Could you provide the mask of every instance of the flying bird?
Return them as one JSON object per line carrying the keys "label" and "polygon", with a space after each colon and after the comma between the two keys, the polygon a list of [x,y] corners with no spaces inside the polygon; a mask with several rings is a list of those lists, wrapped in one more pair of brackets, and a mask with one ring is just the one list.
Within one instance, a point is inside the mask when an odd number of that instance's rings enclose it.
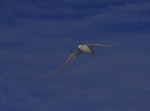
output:
{"label": "flying bird", "polygon": [[76,58],[82,53],[88,54],[92,54],[92,55],[96,54],[94,50],[91,48],[96,47],[113,47],[111,45],[107,45],[95,44],[89,44],[85,45],[78,45],[77,51],[76,51],[69,56],[65,63],[59,71],[58,74],[59,74],[64,71],[65,68]]}

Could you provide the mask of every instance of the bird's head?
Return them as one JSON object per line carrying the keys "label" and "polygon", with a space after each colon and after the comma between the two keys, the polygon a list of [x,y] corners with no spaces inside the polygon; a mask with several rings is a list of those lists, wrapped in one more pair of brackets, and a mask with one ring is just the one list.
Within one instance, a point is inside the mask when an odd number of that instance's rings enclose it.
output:
{"label": "bird's head", "polygon": [[79,50],[83,45],[78,45]]}

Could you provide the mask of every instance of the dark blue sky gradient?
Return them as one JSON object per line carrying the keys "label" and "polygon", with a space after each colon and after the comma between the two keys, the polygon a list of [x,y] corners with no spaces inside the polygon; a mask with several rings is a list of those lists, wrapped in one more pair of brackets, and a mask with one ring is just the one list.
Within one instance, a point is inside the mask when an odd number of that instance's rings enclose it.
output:
{"label": "dark blue sky gradient", "polygon": [[[150,111],[150,47],[150,2],[147,0],[79,0],[15,0],[0,0],[0,7],[0,72],[0,111]],[[87,44],[90,43],[97,43],[115,45],[116,47],[111,48],[93,49],[98,53],[94,56],[83,54],[70,64],[66,70],[59,77],[57,74],[58,69],[63,65],[68,56],[76,50],[78,44]]]}

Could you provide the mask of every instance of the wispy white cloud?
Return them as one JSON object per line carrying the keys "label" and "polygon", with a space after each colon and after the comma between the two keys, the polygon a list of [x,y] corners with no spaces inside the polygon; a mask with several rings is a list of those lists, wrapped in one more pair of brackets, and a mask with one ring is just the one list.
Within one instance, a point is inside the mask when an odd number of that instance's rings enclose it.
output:
{"label": "wispy white cloud", "polygon": [[87,1],[83,0],[81,1],[75,0],[77,1],[72,0],[70,1],[66,0],[62,1],[42,1],[44,2],[38,1],[20,1],[16,0],[14,1],[6,1],[1,3],[2,7],[1,8],[3,11],[3,17],[20,18],[25,18],[23,17],[30,18],[62,18],[72,18],[72,19],[85,17],[94,15],[98,13],[100,13],[106,10],[109,10],[110,7],[114,5],[115,5],[118,7],[124,5],[129,6],[130,8],[130,4],[143,4],[141,6],[142,8],[145,2],[148,9],[149,4],[148,6],[147,4],[148,2],[143,1],[131,0],[133,1],[125,0],[120,2],[120,0],[111,1],[109,0],[94,1],[92,0]]}

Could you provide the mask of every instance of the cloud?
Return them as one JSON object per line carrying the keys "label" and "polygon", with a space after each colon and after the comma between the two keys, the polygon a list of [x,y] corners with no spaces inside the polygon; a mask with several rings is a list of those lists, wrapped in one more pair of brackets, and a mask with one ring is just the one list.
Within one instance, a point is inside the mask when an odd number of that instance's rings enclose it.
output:
{"label": "cloud", "polygon": [[100,13],[106,10],[109,10],[111,6],[115,5],[118,6],[134,4],[138,4],[137,3],[141,4],[146,1],[142,1],[131,0],[133,1],[125,0],[120,2],[120,0],[111,1],[109,0],[106,1],[102,0],[101,1],[91,0],[87,1],[83,0],[82,1],[74,0],[68,1],[70,0],[60,1],[42,1],[44,2],[38,1],[20,1],[16,0],[14,1],[6,1],[1,3],[1,8],[3,11],[3,20],[10,21],[12,20],[8,19],[9,18],[11,17],[12,19],[21,18],[32,18],[57,19],[70,19],[81,18],[94,15],[98,13]]}

